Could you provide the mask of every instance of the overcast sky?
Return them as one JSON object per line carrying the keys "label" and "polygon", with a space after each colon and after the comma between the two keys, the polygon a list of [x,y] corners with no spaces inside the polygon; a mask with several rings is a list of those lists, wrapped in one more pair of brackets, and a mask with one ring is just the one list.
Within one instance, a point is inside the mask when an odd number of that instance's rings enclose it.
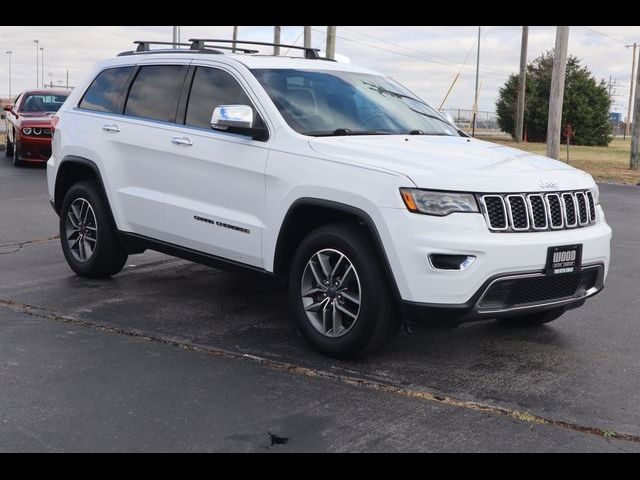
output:
{"label": "overcast sky", "polygon": [[[467,109],[473,105],[477,26],[338,26],[337,53],[343,55],[353,63],[373,68],[388,74],[407,86],[435,107],[439,106],[456,73],[462,73],[445,106]],[[80,82],[95,61],[113,56],[121,51],[131,49],[133,40],[170,40],[172,28],[168,26],[42,26],[36,27],[0,26],[0,97],[8,96],[8,50],[12,50],[12,91],[14,95],[23,89],[36,87],[36,46],[33,40],[37,38],[44,49],[44,71],[47,84],[52,73],[55,83],[65,80],[66,70],[70,72],[70,83],[74,85]],[[572,26],[568,52],[581,58],[597,77],[617,82],[614,111],[626,112],[631,70],[631,50],[624,45],[640,40],[640,26]],[[480,109],[494,111],[499,88],[510,74],[518,71],[521,33],[520,26],[482,26]],[[555,26],[532,26],[529,38],[529,61],[554,46]],[[232,26],[181,26],[181,38],[185,40],[194,37],[231,38]],[[273,39],[272,27],[258,26],[241,26],[239,38],[244,39],[268,41]],[[302,27],[284,26],[281,42],[302,44]],[[313,45],[324,49],[325,27],[313,27]]]}

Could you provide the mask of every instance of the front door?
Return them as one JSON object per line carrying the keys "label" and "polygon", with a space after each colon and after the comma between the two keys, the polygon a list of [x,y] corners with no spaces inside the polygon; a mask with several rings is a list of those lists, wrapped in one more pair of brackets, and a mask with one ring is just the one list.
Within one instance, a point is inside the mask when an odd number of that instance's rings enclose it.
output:
{"label": "front door", "polygon": [[255,106],[235,76],[225,69],[197,66],[194,72],[184,118],[184,125],[176,127],[170,134],[168,151],[172,154],[166,165],[166,203],[165,210],[166,232],[165,240],[192,249],[257,267],[262,267],[261,241],[264,225],[265,168],[269,150],[265,143],[246,136],[211,130],[212,111],[219,105],[249,105],[253,107],[257,121],[261,121]]}

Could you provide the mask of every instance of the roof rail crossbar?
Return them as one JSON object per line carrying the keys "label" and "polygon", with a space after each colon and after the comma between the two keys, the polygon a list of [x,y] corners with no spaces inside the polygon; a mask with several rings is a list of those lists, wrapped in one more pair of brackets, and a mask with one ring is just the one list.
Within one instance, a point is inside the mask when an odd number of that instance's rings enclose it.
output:
{"label": "roof rail crossbar", "polygon": [[[128,51],[120,53],[118,56],[124,56],[140,54],[155,54],[178,53],[183,53],[188,52],[193,53],[193,49],[178,48],[166,49],[160,49],[152,50],[150,45],[162,45],[180,47],[191,47],[192,43],[179,43],[156,41],[136,41],[133,43],[137,45],[136,51]],[[222,54],[223,52],[219,50],[210,48],[204,48],[198,53],[218,54]],[[244,53],[252,53],[252,51]]]}
{"label": "roof rail crossbar", "polygon": [[[292,45],[272,43],[268,42],[248,41],[215,39],[189,39],[191,43],[191,50],[201,50],[206,48],[206,43],[240,44],[245,45],[252,45],[269,46],[292,49],[301,50],[305,51],[305,58],[310,59],[322,59],[319,55],[319,49],[305,47]],[[235,50],[241,51],[244,49],[236,47]],[[218,46],[212,46],[215,48],[223,48]]]}

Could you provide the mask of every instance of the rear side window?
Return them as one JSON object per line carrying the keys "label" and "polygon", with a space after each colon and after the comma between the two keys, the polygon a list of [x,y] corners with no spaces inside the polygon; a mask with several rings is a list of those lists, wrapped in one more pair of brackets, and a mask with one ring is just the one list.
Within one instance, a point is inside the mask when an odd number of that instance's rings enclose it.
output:
{"label": "rear side window", "polygon": [[[239,83],[227,72],[214,68],[198,67],[194,76],[186,116],[186,125],[210,129],[213,111],[218,105],[253,105]],[[253,108],[255,114],[257,109]]]}
{"label": "rear side window", "polygon": [[84,95],[79,105],[80,108],[94,111],[121,114],[123,110],[129,79],[133,71],[134,67],[128,66],[108,69],[101,72],[92,83]]}
{"label": "rear side window", "polygon": [[126,104],[125,115],[168,122],[174,122],[187,67],[180,65],[158,65],[154,66],[145,66],[141,68],[132,85]]}

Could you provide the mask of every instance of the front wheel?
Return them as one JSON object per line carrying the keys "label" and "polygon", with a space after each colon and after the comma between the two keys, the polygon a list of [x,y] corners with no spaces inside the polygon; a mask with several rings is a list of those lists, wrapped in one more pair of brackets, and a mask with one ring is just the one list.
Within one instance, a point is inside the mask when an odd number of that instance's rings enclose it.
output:
{"label": "front wheel", "polygon": [[528,327],[545,324],[553,321],[557,319],[565,313],[565,309],[563,308],[530,314],[517,316],[504,317],[499,319],[500,322],[511,326],[520,327]]}
{"label": "front wheel", "polygon": [[24,164],[20,157],[21,157],[22,153],[20,143],[18,142],[17,141],[13,147],[12,155],[13,161],[13,166],[16,167],[20,167]]}
{"label": "front wheel", "polygon": [[107,278],[121,271],[128,257],[126,252],[120,242],[110,220],[106,204],[95,181],[81,181],[74,185],[65,196],[60,214],[60,238],[64,255],[71,269],[78,275],[89,278]]}
{"label": "front wheel", "polygon": [[356,225],[346,224],[334,224],[321,227],[309,234],[301,243],[293,259],[289,283],[290,295],[298,327],[305,339],[319,352],[330,357],[341,358],[359,357],[375,351],[392,338],[400,325],[389,291],[388,284],[378,253],[364,229]]}
{"label": "front wheel", "polygon": [[10,158],[13,156],[13,149],[14,151],[13,145],[9,139],[8,131],[5,136],[5,155]]}

